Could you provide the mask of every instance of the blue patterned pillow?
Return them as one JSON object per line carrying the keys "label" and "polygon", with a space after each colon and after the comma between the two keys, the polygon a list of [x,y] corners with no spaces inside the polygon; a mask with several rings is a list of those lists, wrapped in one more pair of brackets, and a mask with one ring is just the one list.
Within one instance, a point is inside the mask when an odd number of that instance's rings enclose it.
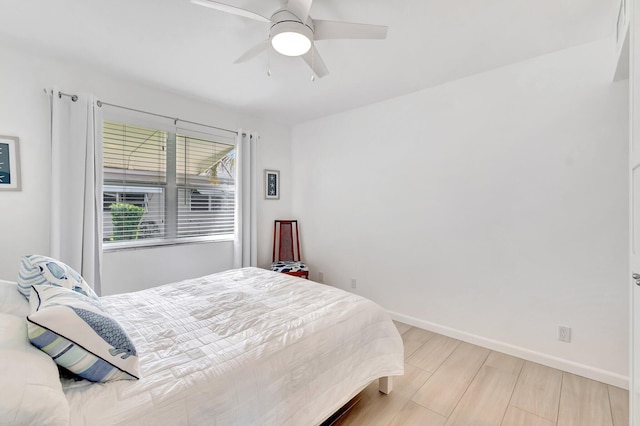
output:
{"label": "blue patterned pillow", "polygon": [[134,380],[139,378],[139,368],[137,352],[129,337],[116,320],[104,311],[99,304],[83,294],[60,287],[43,285],[33,287],[30,298],[31,313],[27,317],[29,339],[33,345],[45,352],[59,365],[85,379],[96,382],[106,382],[116,380]]}
{"label": "blue patterned pillow", "polygon": [[21,262],[18,280],[18,289],[25,298],[29,299],[30,291],[32,286],[43,285],[51,285],[58,286],[73,290],[90,297],[99,303],[99,299],[93,290],[86,282],[80,274],[64,263],[48,257],[40,255],[28,255],[22,257]]}

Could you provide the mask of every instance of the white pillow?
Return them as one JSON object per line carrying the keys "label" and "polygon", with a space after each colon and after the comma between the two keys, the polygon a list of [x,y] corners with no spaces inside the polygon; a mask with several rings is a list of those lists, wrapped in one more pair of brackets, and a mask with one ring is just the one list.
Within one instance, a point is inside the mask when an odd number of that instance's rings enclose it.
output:
{"label": "white pillow", "polygon": [[27,337],[27,327],[25,319],[14,315],[0,313],[0,363],[2,370],[0,392],[0,425],[69,425],[70,409],[62,389],[57,366],[51,358],[30,344]]}
{"label": "white pillow", "polygon": [[133,381],[139,377],[139,366],[137,352],[130,338],[117,321],[103,310],[99,304],[92,299],[77,292],[61,287],[42,285],[32,287],[30,299],[31,311],[27,318],[29,339],[33,345],[45,352],[59,365],[83,378],[95,382],[105,382],[124,379]]}
{"label": "white pillow", "polygon": [[80,274],[64,263],[48,257],[40,255],[28,255],[22,257],[20,267],[18,279],[18,285],[20,293],[28,300],[31,287],[37,285],[52,285],[66,288],[81,293],[99,302],[98,297],[93,290]]}
{"label": "white pillow", "polygon": [[26,317],[29,313],[29,303],[19,294],[17,284],[18,283],[0,280],[0,313],[6,313],[23,317]]}

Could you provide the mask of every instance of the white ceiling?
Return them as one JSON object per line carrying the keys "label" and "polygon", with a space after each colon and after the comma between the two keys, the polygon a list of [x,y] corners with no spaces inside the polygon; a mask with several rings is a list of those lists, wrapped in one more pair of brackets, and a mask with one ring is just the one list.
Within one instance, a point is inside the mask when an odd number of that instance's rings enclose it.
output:
{"label": "white ceiling", "polygon": [[[233,61],[252,46],[267,38],[270,25],[191,4],[188,0],[0,0],[0,36],[44,49],[57,55],[98,65],[110,71],[190,96],[202,98],[284,123],[293,124],[422,89],[543,54],[610,36],[614,32],[618,0],[316,0],[310,11],[313,18],[389,25],[387,40],[320,40],[316,45],[330,71],[327,77],[311,82],[310,72],[301,59],[270,54],[271,77],[267,76],[267,54],[262,55],[248,63],[234,65]],[[230,4],[268,16],[280,6],[279,0],[225,0]]]}

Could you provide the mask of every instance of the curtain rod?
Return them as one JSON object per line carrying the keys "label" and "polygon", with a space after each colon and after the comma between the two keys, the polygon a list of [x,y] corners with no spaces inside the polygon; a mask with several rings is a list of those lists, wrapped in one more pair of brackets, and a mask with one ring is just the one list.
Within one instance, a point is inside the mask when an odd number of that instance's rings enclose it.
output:
{"label": "curtain rod", "polygon": [[[101,101],[97,99],[96,103],[98,107],[102,107],[103,105],[122,109],[136,112],[172,120],[174,121],[174,125],[177,125],[178,121],[185,123],[192,124],[205,127],[228,132],[233,133],[237,135],[238,131],[223,128],[200,123],[155,113],[114,104]],[[63,96],[69,97],[75,103],[78,99],[78,95],[69,94],[59,91],[58,96],[60,99]],[[45,93],[48,93],[47,89],[45,89]],[[247,135],[243,133],[243,136]]]}

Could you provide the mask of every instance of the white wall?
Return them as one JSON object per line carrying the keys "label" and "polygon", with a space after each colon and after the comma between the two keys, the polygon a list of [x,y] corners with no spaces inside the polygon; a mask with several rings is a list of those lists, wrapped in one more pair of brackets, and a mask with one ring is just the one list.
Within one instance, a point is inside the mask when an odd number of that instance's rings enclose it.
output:
{"label": "white wall", "polygon": [[[301,220],[304,254],[315,278],[321,270],[327,283],[368,296],[406,322],[622,386],[626,383],[628,361],[627,193],[628,82],[611,83],[610,41],[602,41],[530,60],[423,91],[296,126],[293,131],[294,212]],[[568,344],[557,341],[557,325],[573,327],[573,341]],[[350,289],[351,278],[357,279],[357,289]]]}
{"label": "white wall", "polygon": [[[0,192],[0,279],[17,279],[19,259],[22,255],[32,253],[49,254],[50,174],[49,118],[48,99],[42,89],[56,85],[66,93],[91,92],[103,101],[230,129],[242,128],[260,133],[260,159],[258,165],[260,190],[263,184],[261,171],[265,168],[281,170],[282,182],[280,200],[265,200],[260,196],[258,208],[259,264],[265,265],[271,262],[272,226],[274,218],[290,215],[291,206],[290,149],[290,127],[247,116],[235,111],[164,91],[144,84],[105,74],[89,66],[71,63],[28,51],[18,45],[0,40],[0,55],[3,65],[0,69],[0,134],[18,136],[21,144],[22,192]],[[232,267],[231,242],[105,253],[103,269],[103,294],[136,290],[164,283],[215,272]],[[222,84],[213,80],[210,84]]]}

